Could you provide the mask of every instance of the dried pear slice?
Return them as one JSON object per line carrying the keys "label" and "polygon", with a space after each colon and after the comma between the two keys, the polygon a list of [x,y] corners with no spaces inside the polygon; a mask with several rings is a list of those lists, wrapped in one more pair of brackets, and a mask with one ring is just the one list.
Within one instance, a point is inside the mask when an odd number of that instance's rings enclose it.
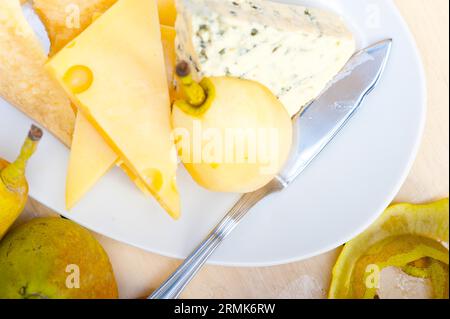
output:
{"label": "dried pear slice", "polygon": [[333,276],[329,294],[329,298],[374,298],[377,293],[377,285],[378,280],[371,281],[375,275],[380,273],[383,268],[392,266],[399,267],[411,275],[424,276],[431,279],[433,286],[435,298],[448,298],[448,267],[449,259],[448,250],[441,242],[449,242],[449,200],[445,199],[437,202],[425,205],[399,204],[389,207],[375,224],[345,246],[333,270]]}

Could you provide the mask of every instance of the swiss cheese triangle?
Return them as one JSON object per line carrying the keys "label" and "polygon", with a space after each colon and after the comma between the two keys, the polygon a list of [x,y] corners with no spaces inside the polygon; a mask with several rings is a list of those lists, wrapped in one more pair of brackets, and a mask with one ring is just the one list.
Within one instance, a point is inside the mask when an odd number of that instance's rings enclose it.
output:
{"label": "swiss cheese triangle", "polygon": [[[73,208],[84,196],[113,165],[114,163],[119,164],[128,175],[132,175],[131,170],[126,167],[125,163],[121,162],[118,156],[84,116],[81,111],[77,115],[77,121],[74,132],[66,184],[66,207],[69,209]],[[173,27],[161,25],[162,42],[164,49],[166,69],[171,98],[174,99],[175,93],[173,83],[174,79],[175,57],[174,43],[175,39],[175,31]],[[137,186],[142,189],[142,185],[135,176],[130,176],[132,181],[136,182]],[[92,158],[95,158],[95,163],[90,163]]]}
{"label": "swiss cheese triangle", "polygon": [[178,218],[180,213],[179,197],[176,185],[176,173],[177,163],[171,136],[169,91],[156,2],[152,0],[120,0],[81,34],[51,59],[47,65],[49,70],[67,91],[78,108],[120,157],[126,166],[147,190],[151,192],[172,217]]}

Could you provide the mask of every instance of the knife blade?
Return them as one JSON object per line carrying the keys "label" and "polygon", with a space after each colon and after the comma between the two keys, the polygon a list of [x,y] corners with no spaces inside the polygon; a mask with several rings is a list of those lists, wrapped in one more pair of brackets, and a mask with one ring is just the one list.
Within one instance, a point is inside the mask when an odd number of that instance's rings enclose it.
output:
{"label": "knife blade", "polygon": [[282,171],[278,174],[277,179],[286,186],[293,182],[346,124],[359,108],[367,95],[375,88],[379,81],[388,61],[392,45],[392,39],[387,39],[376,43],[354,54],[341,71],[334,78],[318,97],[308,105],[293,118],[294,131],[293,146],[289,158]]}
{"label": "knife blade", "polygon": [[280,191],[289,186],[308,165],[325,147],[345,125],[362,103],[364,99],[374,88],[378,82],[386,65],[392,45],[392,40],[384,40],[356,53],[317,99],[311,103],[293,118],[294,132],[294,144],[288,161],[281,173],[267,185],[252,193],[244,194],[206,238],[186,259],[170,277],[151,295],[148,299],[168,299],[177,298],[227,236],[234,230],[255,204],[271,194]]}

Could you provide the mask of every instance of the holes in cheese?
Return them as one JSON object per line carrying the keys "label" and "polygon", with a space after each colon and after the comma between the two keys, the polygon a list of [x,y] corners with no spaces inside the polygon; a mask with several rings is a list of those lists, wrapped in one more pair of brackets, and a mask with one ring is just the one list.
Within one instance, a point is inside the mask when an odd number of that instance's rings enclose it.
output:
{"label": "holes in cheese", "polygon": [[211,163],[210,166],[211,168],[216,169],[220,167],[220,164],[218,163]]}
{"label": "holes in cheese", "polygon": [[[173,144],[171,140],[170,109],[170,100],[161,35],[156,4],[153,0],[121,0],[100,17],[77,38],[72,48],[65,48],[55,55],[47,65],[48,69],[64,87],[78,108],[86,117],[116,154],[120,157],[130,173],[154,196],[173,218],[179,218],[179,195],[167,181],[173,180],[176,175],[177,161],[172,157]],[[82,94],[75,94],[64,78],[67,72],[75,65],[81,65],[91,69],[94,80],[89,89]],[[152,171],[149,177],[149,167]]]}
{"label": "holes in cheese", "polygon": [[172,102],[176,99],[176,92],[174,82],[175,84],[175,74],[174,72],[176,64],[175,42],[176,34],[175,28],[165,25],[161,25],[161,38],[164,51],[165,62],[168,81],[169,87],[169,91]]}
{"label": "holes in cheese", "polygon": [[143,176],[144,175],[145,176],[145,180],[147,184],[151,187],[154,192],[159,193],[162,188],[164,183],[164,179],[162,174],[160,170],[151,168],[144,170]]}
{"label": "holes in cheese", "polygon": [[93,76],[92,72],[87,66],[77,65],[70,68],[65,74],[63,78],[64,83],[71,92],[75,94],[79,94],[84,92],[90,88],[92,84],[93,80]]}
{"label": "holes in cheese", "polygon": [[[71,150],[68,173],[66,184],[66,203],[67,209],[72,209],[81,199],[113,165],[116,162],[136,185],[140,190],[148,195],[151,193],[143,187],[143,184],[119,158],[116,154],[80,112],[77,116],[83,118],[77,120],[73,136],[73,145]],[[168,83],[170,91],[171,100],[175,100],[176,92],[174,86],[174,73],[176,58],[174,45],[175,41],[175,29],[172,27],[161,25],[161,37],[164,50],[165,61]],[[71,48],[75,46],[76,41],[72,41],[66,48]],[[94,166],[87,159],[96,158]],[[176,191],[176,181],[174,178],[175,189]]]}

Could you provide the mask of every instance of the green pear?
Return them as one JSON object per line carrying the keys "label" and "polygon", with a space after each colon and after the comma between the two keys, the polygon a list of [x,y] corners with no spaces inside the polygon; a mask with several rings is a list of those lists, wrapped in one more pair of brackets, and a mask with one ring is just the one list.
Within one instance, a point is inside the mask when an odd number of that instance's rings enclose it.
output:
{"label": "green pear", "polygon": [[118,297],[118,291],[111,264],[106,253],[89,231],[68,220],[60,218],[38,218],[11,231],[0,243],[0,299],[110,299]]}

